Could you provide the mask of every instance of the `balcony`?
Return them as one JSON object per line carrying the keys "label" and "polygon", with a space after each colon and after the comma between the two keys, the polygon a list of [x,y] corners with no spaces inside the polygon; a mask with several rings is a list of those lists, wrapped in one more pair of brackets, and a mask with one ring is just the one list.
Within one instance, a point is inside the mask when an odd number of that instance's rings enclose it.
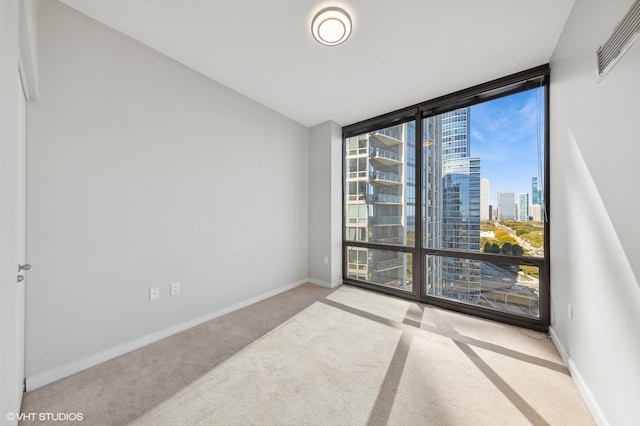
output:
{"label": "balcony", "polygon": [[402,161],[401,155],[393,151],[388,150],[379,148],[371,149],[371,157],[381,163],[385,165],[396,165],[401,163]]}
{"label": "balcony", "polygon": [[389,185],[396,184],[401,184],[401,176],[395,173],[380,171],[374,172],[374,179],[377,183]]}
{"label": "balcony", "polygon": [[392,259],[376,262],[374,266],[374,272],[380,272],[398,268],[403,266],[402,262],[400,258],[396,258]]}
{"label": "balcony", "polygon": [[372,242],[378,243],[389,244],[402,244],[403,242],[401,238],[397,237],[393,237],[389,238],[378,238],[373,240]]}
{"label": "balcony", "polygon": [[397,204],[401,204],[402,202],[402,198],[400,195],[382,194],[377,194],[377,195],[374,199],[375,204],[376,203],[384,203]]}
{"label": "balcony", "polygon": [[402,223],[402,216],[374,216],[371,222],[375,225],[401,225]]}
{"label": "balcony", "polygon": [[351,149],[347,151],[347,158],[359,157],[365,155],[369,152],[368,151],[367,147],[359,147],[361,148]]}
{"label": "balcony", "polygon": [[361,180],[365,179],[365,180],[369,178],[367,171],[350,171],[349,173],[348,171],[347,179],[350,180]]}
{"label": "balcony", "polygon": [[383,143],[388,146],[393,146],[397,145],[402,144],[402,137],[401,132],[394,128],[388,128],[374,131],[372,135]]}

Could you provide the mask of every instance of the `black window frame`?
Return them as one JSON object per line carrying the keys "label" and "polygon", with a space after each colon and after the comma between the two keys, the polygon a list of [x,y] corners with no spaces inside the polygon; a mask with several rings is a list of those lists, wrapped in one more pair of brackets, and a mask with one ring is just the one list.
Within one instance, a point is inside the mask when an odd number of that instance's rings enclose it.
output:
{"label": "black window frame", "polygon": [[[349,284],[395,296],[455,311],[526,328],[547,332],[550,324],[550,256],[549,244],[550,226],[550,215],[549,164],[550,158],[549,97],[550,69],[549,63],[462,90],[343,127],[342,210],[343,221],[342,234],[343,262],[343,282]],[[543,190],[544,204],[543,220],[544,226],[544,256],[540,258],[442,249],[424,248],[422,241],[422,220],[423,192],[421,175],[423,166],[423,156],[421,139],[423,119],[447,112],[540,87],[544,87],[544,186]],[[416,217],[415,226],[415,242],[413,247],[388,244],[357,241],[347,241],[346,236],[345,192],[346,182],[346,146],[347,138],[415,120],[416,147],[415,160],[416,179],[415,194]],[[423,261],[426,255],[445,256],[514,265],[527,265],[539,267],[539,318],[521,316],[470,304],[460,303],[447,299],[421,294],[425,285],[423,277]],[[348,277],[347,272],[347,247],[358,247],[372,249],[387,250],[413,254],[413,287],[411,292],[395,289]]]}

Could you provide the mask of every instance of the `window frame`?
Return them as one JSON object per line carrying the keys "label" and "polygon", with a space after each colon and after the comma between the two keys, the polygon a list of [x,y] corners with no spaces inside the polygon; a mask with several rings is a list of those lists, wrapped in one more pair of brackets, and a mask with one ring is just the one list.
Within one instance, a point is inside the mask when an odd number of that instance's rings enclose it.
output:
{"label": "window frame", "polygon": [[[366,120],[343,127],[342,209],[343,223],[342,232],[343,264],[343,282],[349,284],[479,317],[546,332],[550,324],[550,283],[549,234],[550,228],[549,151],[549,93],[550,71],[549,63],[517,73]],[[529,257],[443,249],[425,248],[422,241],[423,229],[422,212],[423,200],[423,147],[421,141],[423,133],[423,119],[429,117],[540,87],[544,90],[544,205],[544,257]],[[413,246],[407,246],[346,240],[347,231],[345,195],[346,187],[346,146],[348,138],[415,120],[415,168],[416,172],[415,193],[415,242]],[[527,317],[425,294],[426,281],[423,275],[427,255],[451,257],[515,265],[526,265],[539,267],[539,318]],[[413,287],[411,292],[374,284],[347,276],[347,247],[356,247],[412,253],[413,265]]]}

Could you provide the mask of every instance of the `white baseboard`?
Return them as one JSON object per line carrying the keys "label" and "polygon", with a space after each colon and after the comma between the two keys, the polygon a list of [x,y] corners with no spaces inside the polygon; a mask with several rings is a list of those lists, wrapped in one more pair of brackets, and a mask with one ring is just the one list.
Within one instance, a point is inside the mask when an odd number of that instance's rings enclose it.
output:
{"label": "white baseboard", "polygon": [[609,426],[610,424],[607,420],[597,401],[591,392],[583,377],[567,351],[562,344],[559,339],[553,328],[549,327],[549,332],[552,342],[560,355],[582,397],[597,425],[600,426]]}
{"label": "white baseboard", "polygon": [[318,285],[321,287],[331,288],[335,288],[341,285],[342,285],[342,279],[338,280],[335,280],[332,284],[328,281],[323,280],[319,280],[315,278],[308,278],[307,282],[313,284]]}
{"label": "white baseboard", "polygon": [[148,334],[127,342],[54,368],[49,370],[26,377],[26,390],[31,391],[114,358],[127,353],[208,321],[266,299],[309,282],[314,283],[308,277],[250,298],[227,307],[153,333]]}
{"label": "white baseboard", "polygon": [[313,278],[309,278],[308,281],[309,283],[327,288],[332,288],[331,283],[330,283],[327,281],[317,279]]}
{"label": "white baseboard", "polygon": [[577,387],[585,402],[597,425],[602,426],[609,426],[610,424],[607,420],[598,403],[594,397],[572,359],[569,359],[569,371]]}
{"label": "white baseboard", "polygon": [[555,331],[551,326],[548,331],[552,342],[561,357],[563,362],[565,366],[569,369],[569,357],[568,353],[560,341]]}
{"label": "white baseboard", "polygon": [[313,278],[308,278],[308,282],[312,284],[320,286],[331,289],[336,288],[343,284],[343,280],[341,279],[336,280],[331,283],[327,281],[317,279]]}

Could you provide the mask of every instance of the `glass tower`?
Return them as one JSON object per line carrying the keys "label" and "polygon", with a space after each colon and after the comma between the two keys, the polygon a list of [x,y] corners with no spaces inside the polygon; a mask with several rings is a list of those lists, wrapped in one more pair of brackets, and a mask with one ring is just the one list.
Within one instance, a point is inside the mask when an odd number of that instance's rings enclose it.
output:
{"label": "glass tower", "polygon": [[534,205],[541,205],[542,203],[542,191],[538,189],[538,178],[533,176],[532,181],[532,200],[531,204]]}
{"label": "glass tower", "polygon": [[528,221],[530,216],[529,211],[529,193],[522,193],[518,195],[518,221]]}
{"label": "glass tower", "polygon": [[[440,114],[441,126],[442,174],[442,225],[441,248],[470,251],[480,251],[480,211],[481,199],[480,158],[470,156],[470,111],[468,107]],[[479,261],[468,259],[444,257],[443,262],[443,276],[442,295],[460,300],[477,302],[480,296],[481,273]]]}

